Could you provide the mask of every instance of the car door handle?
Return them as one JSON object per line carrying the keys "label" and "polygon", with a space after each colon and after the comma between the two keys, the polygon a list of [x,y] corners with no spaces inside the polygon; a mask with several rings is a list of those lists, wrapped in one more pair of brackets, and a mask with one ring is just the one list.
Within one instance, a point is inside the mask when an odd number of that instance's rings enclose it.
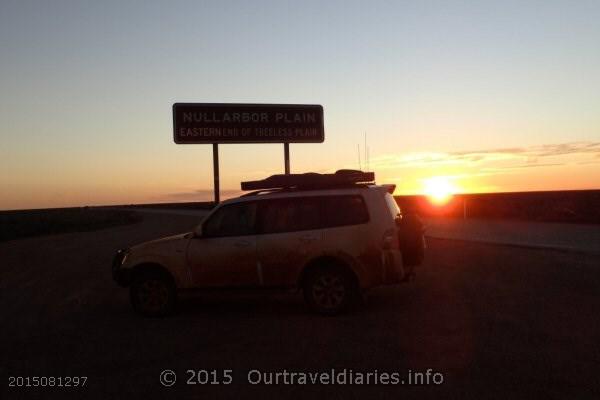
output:
{"label": "car door handle", "polygon": [[234,243],[234,246],[237,247],[246,247],[250,246],[251,243],[249,241],[241,240],[243,241],[238,241]]}
{"label": "car door handle", "polygon": [[309,243],[317,240],[318,239],[316,236],[310,235],[304,235],[299,238],[300,241],[304,243]]}

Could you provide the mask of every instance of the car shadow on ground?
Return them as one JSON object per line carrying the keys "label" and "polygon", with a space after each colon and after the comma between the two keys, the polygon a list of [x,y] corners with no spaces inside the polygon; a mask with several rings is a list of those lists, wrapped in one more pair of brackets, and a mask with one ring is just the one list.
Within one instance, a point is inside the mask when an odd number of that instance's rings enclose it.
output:
{"label": "car shadow on ground", "polygon": [[176,316],[206,316],[224,318],[236,318],[242,316],[257,316],[268,317],[278,315],[285,315],[289,317],[311,315],[310,311],[304,303],[301,294],[292,294],[288,295],[274,294],[240,294],[226,295],[219,293],[188,294],[179,298]]}
{"label": "car shadow on ground", "polygon": [[[319,317],[328,318],[328,316],[323,316],[313,313],[305,303],[301,293],[281,294],[246,293],[240,294],[199,293],[182,295],[178,300],[176,316],[208,316],[222,318],[235,318],[246,315],[267,317],[284,315],[288,317]],[[364,299],[344,312],[342,316],[360,316],[371,313],[385,313],[397,310],[401,306],[411,302],[409,293],[399,286],[382,289],[377,289],[368,292]]]}

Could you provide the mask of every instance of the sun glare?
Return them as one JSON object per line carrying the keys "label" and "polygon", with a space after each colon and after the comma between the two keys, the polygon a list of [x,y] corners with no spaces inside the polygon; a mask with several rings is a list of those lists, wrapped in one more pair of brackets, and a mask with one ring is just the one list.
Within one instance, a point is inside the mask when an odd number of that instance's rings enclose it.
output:
{"label": "sun glare", "polygon": [[456,187],[449,178],[441,176],[428,178],[423,180],[423,190],[425,194],[433,204],[439,205],[443,205],[447,203],[457,191]]}

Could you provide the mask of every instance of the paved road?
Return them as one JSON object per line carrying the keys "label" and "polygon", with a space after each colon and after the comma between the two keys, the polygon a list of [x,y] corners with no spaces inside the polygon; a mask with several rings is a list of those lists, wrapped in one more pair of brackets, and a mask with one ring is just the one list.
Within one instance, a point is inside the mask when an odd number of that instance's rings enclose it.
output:
{"label": "paved road", "polygon": [[[591,398],[600,391],[597,375],[600,362],[598,310],[600,306],[600,273],[595,255],[486,245],[479,243],[431,239],[427,259],[415,283],[373,290],[366,306],[344,316],[328,318],[308,314],[300,296],[206,295],[182,299],[179,315],[165,319],[144,319],[132,314],[126,290],[114,286],[108,269],[114,251],[119,247],[191,229],[197,221],[194,217],[146,213],[142,223],[99,231],[32,238],[0,244],[0,292],[2,297],[0,345],[2,384],[0,398],[64,398],[65,392],[73,392],[79,398],[209,398],[226,397],[282,398],[287,397],[344,399],[431,398],[481,399]],[[245,383],[249,370],[327,371],[331,368],[359,371],[401,372],[433,370],[444,374],[443,385],[396,386],[374,385],[319,386],[251,385]],[[86,389],[58,389],[7,388],[7,375],[33,376],[88,375]],[[186,369],[233,369],[234,383],[228,386],[186,386]],[[180,374],[173,388],[162,388],[157,379],[161,370],[169,368]]]}
{"label": "paved road", "polygon": [[543,248],[552,248],[573,251],[600,253],[600,225],[586,225],[517,221],[505,221],[472,219],[437,218],[426,220],[427,230],[427,236],[434,238],[439,238],[463,240],[510,245]]}
{"label": "paved road", "polygon": [[[471,219],[466,220],[454,218],[433,218],[425,220],[427,228],[426,236],[433,238],[463,240],[497,244],[510,245],[538,248],[549,248],[573,251],[600,253],[600,225],[584,225],[521,221],[510,221]],[[205,210],[189,210],[141,208],[137,211],[144,213],[196,216],[201,219],[209,212]]]}

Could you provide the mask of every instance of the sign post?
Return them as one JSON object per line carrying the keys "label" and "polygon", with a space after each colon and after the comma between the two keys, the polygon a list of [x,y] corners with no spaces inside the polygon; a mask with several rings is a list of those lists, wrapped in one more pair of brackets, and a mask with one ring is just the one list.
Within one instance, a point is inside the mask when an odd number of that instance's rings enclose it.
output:
{"label": "sign post", "polygon": [[174,103],[173,108],[173,136],[175,144],[213,144],[213,166],[215,197],[216,204],[220,201],[219,189],[220,185],[219,178],[218,144],[263,143],[284,143],[284,169],[286,174],[290,174],[290,164],[289,143],[322,143],[324,139],[324,132],[323,109],[321,105],[275,104],[194,103]]}
{"label": "sign post", "polygon": [[289,148],[289,144],[290,143],[286,142],[284,144],[284,170],[286,175],[289,175],[290,173],[290,159]]}
{"label": "sign post", "polygon": [[213,143],[213,164],[214,186],[214,200],[217,205],[220,201],[220,183],[219,166],[219,162],[218,143]]}

